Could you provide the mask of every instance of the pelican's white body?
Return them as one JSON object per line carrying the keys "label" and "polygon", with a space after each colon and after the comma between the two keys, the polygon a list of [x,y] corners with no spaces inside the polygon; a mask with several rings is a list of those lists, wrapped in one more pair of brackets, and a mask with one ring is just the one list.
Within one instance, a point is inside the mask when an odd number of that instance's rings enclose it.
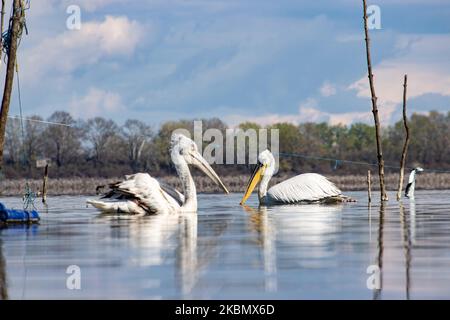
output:
{"label": "pelican's white body", "polygon": [[414,200],[414,196],[416,179],[416,174],[424,171],[424,169],[420,167],[413,169],[410,174],[409,177],[408,183],[405,190],[405,196],[410,199],[413,200]]}
{"label": "pelican's white body", "polygon": [[265,166],[263,176],[259,185],[258,193],[260,204],[288,204],[306,202],[317,202],[336,197],[344,199],[349,199],[343,196],[341,190],[333,183],[323,176],[315,173],[309,173],[301,174],[286,180],[268,189],[269,182],[275,171],[276,162],[272,154],[269,150],[262,151],[258,158],[259,162]]}
{"label": "pelican's white body", "polygon": [[157,213],[159,214],[170,213],[180,211],[181,206],[179,202],[165,191],[161,187],[158,181],[146,173],[137,173],[137,174],[126,176],[126,179],[119,184],[117,189],[121,191],[117,194],[131,194],[137,199],[128,200],[112,199],[104,201],[96,200],[89,200],[88,203],[101,210],[107,213],[120,213],[137,214],[141,215]]}
{"label": "pelican's white body", "polygon": [[331,182],[324,176],[314,173],[304,173],[288,179],[270,188],[267,192],[264,202],[275,203],[287,203],[310,202],[316,202],[326,198],[334,197],[342,195],[342,192]]}

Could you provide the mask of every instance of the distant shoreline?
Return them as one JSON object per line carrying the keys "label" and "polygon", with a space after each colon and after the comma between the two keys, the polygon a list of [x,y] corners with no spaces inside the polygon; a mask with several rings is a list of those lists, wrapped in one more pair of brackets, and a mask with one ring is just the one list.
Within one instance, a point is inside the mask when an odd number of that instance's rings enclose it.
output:
{"label": "distant shoreline", "polygon": [[[110,183],[121,180],[123,178],[75,178],[53,179],[49,178],[48,193],[49,196],[66,195],[81,195],[92,196],[96,195],[96,187],[100,185],[106,186]],[[0,181],[0,196],[21,196],[24,192],[26,182],[29,182],[30,186],[34,192],[41,191],[42,185],[42,180],[13,179]],[[440,174],[434,173],[425,173],[418,176],[416,184],[416,189],[439,190],[450,189],[450,173],[444,173]],[[363,175],[336,176],[328,175],[327,177],[332,181],[343,191],[356,191],[367,190],[367,177]],[[231,192],[243,192],[249,177],[248,175],[238,175],[236,176],[223,176],[222,180]],[[198,193],[220,193],[219,188],[213,184],[209,178],[204,176],[194,176]],[[388,190],[396,190],[398,182],[398,174],[389,174],[385,176]],[[181,190],[178,178],[173,176],[157,177],[162,181],[176,187]],[[372,185],[373,190],[378,190],[378,180],[375,172],[373,172]],[[291,176],[277,176],[272,179],[271,184],[272,185],[288,178]],[[408,176],[404,177],[406,186]]]}

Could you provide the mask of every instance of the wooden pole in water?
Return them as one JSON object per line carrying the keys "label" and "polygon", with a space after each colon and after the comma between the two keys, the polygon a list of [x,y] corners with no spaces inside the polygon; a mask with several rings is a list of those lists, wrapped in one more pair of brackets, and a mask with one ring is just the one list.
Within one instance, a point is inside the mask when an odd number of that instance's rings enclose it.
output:
{"label": "wooden pole in water", "polygon": [[3,164],[3,156],[6,126],[9,109],[14,76],[14,70],[16,63],[16,57],[19,35],[23,26],[22,25],[23,13],[21,5],[21,0],[13,0],[13,12],[11,30],[11,35],[8,54],[8,60],[6,72],[5,84],[0,113],[0,173],[2,172]]}
{"label": "wooden pole in water", "polygon": [[5,0],[2,0],[1,14],[0,23],[0,65],[1,63],[2,54],[3,48],[3,37],[2,37],[4,29],[4,24],[5,6]]}
{"label": "wooden pole in water", "polygon": [[49,168],[48,162],[45,166],[44,173],[43,182],[42,197],[42,201],[45,205],[46,204],[47,190],[48,172],[48,166]]}
{"label": "wooden pole in water", "polygon": [[367,16],[367,7],[366,0],[363,0],[364,18],[365,41],[366,43],[366,54],[368,70],[368,75],[371,94],[372,108],[372,112],[374,117],[376,138],[377,154],[379,172],[379,176],[381,197],[381,201],[388,201],[388,197],[386,191],[384,176],[384,161],[382,151],[382,147],[380,133],[381,130],[379,117],[377,103],[377,99],[373,79],[370,50],[370,41],[368,29]]}
{"label": "wooden pole in water", "polygon": [[368,202],[370,205],[371,201],[371,174],[370,170],[368,170],[367,177],[368,193]]}
{"label": "wooden pole in water", "polygon": [[405,129],[406,134],[405,141],[403,147],[402,154],[400,162],[400,174],[398,188],[397,197],[397,201],[401,200],[401,195],[403,186],[404,174],[404,167],[405,167],[407,151],[409,143],[410,138],[410,134],[407,117],[406,110],[407,87],[407,76],[405,73],[403,88],[404,86],[403,95],[403,121]]}

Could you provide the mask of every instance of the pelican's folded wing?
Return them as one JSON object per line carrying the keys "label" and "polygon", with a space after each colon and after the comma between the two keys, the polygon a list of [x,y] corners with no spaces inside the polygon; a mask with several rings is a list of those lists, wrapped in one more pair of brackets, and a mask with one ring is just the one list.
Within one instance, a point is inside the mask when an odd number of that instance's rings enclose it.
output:
{"label": "pelican's folded wing", "polygon": [[116,184],[111,192],[115,196],[120,195],[128,199],[132,199],[136,202],[149,213],[168,213],[176,211],[179,207],[178,201],[176,200],[162,189],[158,181],[146,173],[137,173],[137,174],[126,176],[126,180]]}
{"label": "pelican's folded wing", "polygon": [[182,206],[184,202],[185,198],[183,194],[181,194],[178,190],[167,184],[162,182],[159,183],[163,191],[164,191],[178,202],[179,205]]}
{"label": "pelican's folded wing", "polygon": [[316,201],[326,198],[341,195],[342,193],[336,186],[335,184],[331,182],[325,177],[321,175],[313,173],[307,173],[305,174],[301,174],[284,181],[272,187],[268,191],[268,195],[273,201],[285,203],[293,203],[305,201],[305,202]]}

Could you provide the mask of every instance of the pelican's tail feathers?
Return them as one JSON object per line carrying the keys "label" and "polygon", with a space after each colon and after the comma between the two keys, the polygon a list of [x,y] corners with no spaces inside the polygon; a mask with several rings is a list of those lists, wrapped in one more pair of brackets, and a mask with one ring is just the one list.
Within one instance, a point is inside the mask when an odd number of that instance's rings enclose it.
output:
{"label": "pelican's tail feathers", "polygon": [[89,204],[96,208],[105,213],[115,213],[128,214],[132,214],[137,215],[135,214],[143,215],[147,213],[142,207],[138,206],[135,202],[131,201],[107,201],[91,200],[87,200],[87,204]]}

